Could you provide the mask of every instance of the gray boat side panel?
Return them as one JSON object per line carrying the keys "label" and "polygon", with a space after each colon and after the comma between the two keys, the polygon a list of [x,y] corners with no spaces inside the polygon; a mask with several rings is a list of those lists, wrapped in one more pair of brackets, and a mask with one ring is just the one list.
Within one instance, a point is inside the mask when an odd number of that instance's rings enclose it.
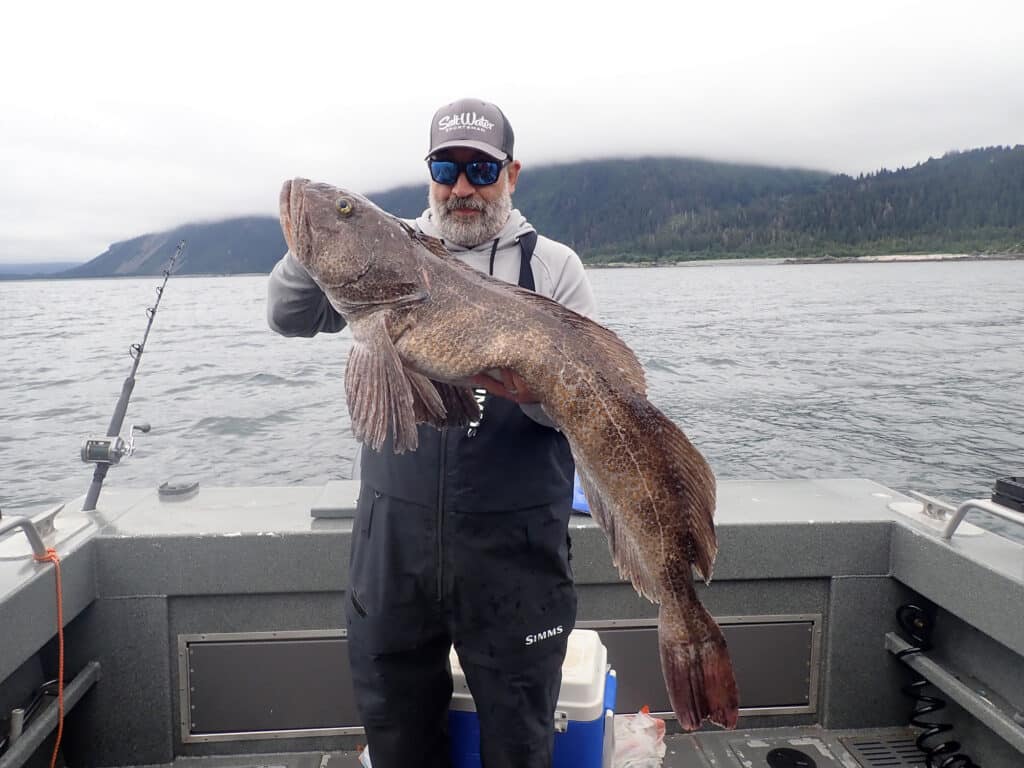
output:
{"label": "gray boat side panel", "polygon": [[823,726],[839,729],[881,727],[906,721],[909,700],[898,689],[911,678],[885,648],[885,634],[898,626],[896,616],[897,609],[913,598],[913,592],[888,577],[840,577],[832,580],[828,614],[829,632],[825,656],[824,714]]}
{"label": "gray boat side panel", "polygon": [[828,523],[833,522],[863,522],[893,520],[896,516],[887,506],[890,501],[907,498],[873,481],[864,479],[818,479],[814,480],[771,480],[757,481],[727,480],[718,482],[716,519],[719,523],[734,524],[768,524],[782,522]]}
{"label": "gray boat side panel", "polygon": [[[114,518],[100,533],[97,584],[101,596],[144,594],[224,594],[287,590],[302,592],[344,589],[352,521],[311,519],[310,510],[321,498],[321,488],[298,488],[201,488],[198,494],[183,500],[163,501],[152,491],[133,497],[128,509]],[[786,578],[887,572],[891,514],[883,505],[888,496],[883,488],[866,480],[723,482],[720,491],[719,515],[720,556],[715,579]],[[618,574],[611,564],[606,539],[589,517],[573,516],[574,569],[579,584],[619,582]],[[273,570],[263,567],[268,561],[276,564]],[[351,494],[357,493],[358,484],[352,483]]]}
{"label": "gray boat side panel", "polygon": [[173,645],[178,634],[198,634],[210,632],[253,632],[340,629],[345,627],[344,592],[279,593],[252,595],[216,595],[175,597],[168,600],[169,624]]}
{"label": "gray boat side panel", "polygon": [[188,734],[215,739],[225,735],[257,731],[272,732],[335,728],[340,724],[358,728],[360,721],[354,700],[346,640],[338,637],[260,638],[232,635],[209,642],[193,639],[186,643],[182,652],[187,661],[188,720],[181,723]]}
{"label": "gray boat side panel", "polygon": [[[787,616],[805,614],[819,614],[822,618],[822,652],[826,646],[830,631],[828,613],[829,597],[829,579],[801,579],[714,581],[709,585],[697,584],[697,590],[701,601],[714,617],[761,615]],[[816,697],[818,710],[815,714],[795,715],[745,715],[740,722],[743,728],[815,723],[821,718],[824,653],[817,658],[817,670],[811,673],[817,679]],[[595,605],[594,610],[599,611],[599,606]]]}
{"label": "gray boat side panel", "polygon": [[581,583],[577,579],[577,621],[631,619],[648,619],[655,621],[658,615],[658,606],[645,599],[639,597],[631,585],[622,581],[611,584],[595,584]]}
{"label": "gray boat side panel", "polygon": [[[154,489],[132,500],[131,506],[104,528],[101,535],[122,538],[214,535],[231,536],[266,533],[277,534],[309,532],[312,528],[311,508],[319,502],[324,486],[302,486],[210,487],[200,486],[198,492],[185,498],[161,498]],[[341,525],[352,526],[350,521],[337,521]]]}
{"label": "gray boat side panel", "polygon": [[781,575],[786,578],[827,578],[833,575],[876,575],[888,573],[891,530],[891,524],[882,522],[815,525],[804,524],[724,525],[718,526],[719,552],[715,566],[714,579],[759,579]]}
{"label": "gray boat side panel", "polygon": [[[20,530],[0,538],[0,625],[3,629],[3,644],[0,650],[0,683],[39,650],[57,631],[54,564],[35,562],[27,539]],[[61,560],[64,622],[65,626],[81,613],[95,597],[95,577],[96,537],[110,520],[125,513],[145,492],[131,489],[104,491],[103,502],[111,506],[112,512],[84,513],[80,511],[84,496],[67,502],[54,519],[52,531],[42,534],[43,544],[56,550]],[[83,486],[87,485],[87,475],[83,475]]]}
{"label": "gray boat side panel", "polygon": [[937,612],[932,640],[935,648],[927,654],[948,669],[954,669],[963,677],[975,678],[984,688],[995,692],[1024,716],[1024,659],[1001,643],[980,632],[945,610],[941,609]]}
{"label": "gray boat side panel", "polygon": [[[827,578],[833,575],[876,575],[889,573],[892,523],[876,521],[869,522],[810,525],[803,523],[779,523],[759,525],[740,525],[718,524],[717,529],[719,549],[712,581],[771,578]],[[573,567],[577,583],[613,583],[620,580],[617,569],[611,564],[607,539],[590,519],[581,520],[574,517],[570,527],[573,549]]]}
{"label": "gray boat side panel", "polygon": [[932,714],[931,719],[952,724],[954,729],[943,736],[953,738],[961,743],[961,752],[968,754],[977,766],[1019,768],[1024,762],[1024,756],[1006,741],[998,736],[978,720],[966,712],[954,702],[950,702],[937,716]]}
{"label": "gray boat side panel", "polygon": [[[208,534],[254,533],[262,531],[299,532],[310,530],[312,509],[323,504],[324,486],[294,486],[284,487],[257,486],[253,487],[202,487],[195,495],[179,500],[162,499],[153,491],[138,491],[125,501],[124,508],[109,511],[110,524],[103,531],[104,535],[127,537]],[[717,521],[729,525],[740,524],[859,522],[890,521],[898,517],[885,506],[891,500],[905,497],[872,481],[857,479],[830,480],[723,481],[718,484]],[[342,485],[345,498],[358,496],[359,481],[345,481]]]}
{"label": "gray boat side panel", "polygon": [[322,492],[318,487],[262,488],[201,488],[197,494],[182,500],[163,500],[153,490],[101,531],[96,586],[101,596],[148,594],[247,594],[265,592],[292,591],[329,591],[343,588],[347,575],[351,520],[312,520],[310,510]]}
{"label": "gray boat side panel", "polygon": [[1019,654],[1024,656],[1024,611],[1019,609],[1024,603],[1024,545],[1017,544],[988,533],[968,540],[949,543],[904,527],[895,529],[893,544],[893,576],[910,587]]}
{"label": "gray boat side panel", "polygon": [[155,594],[168,595],[236,594],[333,591],[343,589],[347,581],[350,534],[308,533],[302,534],[216,535],[116,538],[100,538],[97,568],[97,593],[103,597]]}
{"label": "gray boat side panel", "polygon": [[[785,616],[815,614],[822,616],[823,637],[828,638],[829,579],[773,579],[756,581],[714,581],[709,585],[698,584],[697,589],[702,602],[715,617],[759,615]],[[658,607],[637,596],[631,585],[620,581],[616,584],[599,584],[581,585],[578,590],[579,597],[577,623],[585,627],[608,626],[610,622],[637,620],[654,625],[657,621]],[[816,722],[821,714],[803,714],[771,715],[760,714],[743,716],[742,727],[765,727],[811,723]],[[816,698],[821,708],[822,655],[818,660],[817,673],[811,673],[817,680]],[[678,728],[674,721],[669,721],[669,729]]]}
{"label": "gray boat side panel", "polygon": [[773,614],[819,614],[826,615],[829,596],[829,583],[827,579],[803,579],[724,581],[712,581],[710,585],[697,584],[697,592],[702,602],[714,616],[740,616],[750,614],[764,615]]}
{"label": "gray boat side panel", "polygon": [[[729,647],[740,696],[740,713],[746,724],[753,717],[772,711],[785,710],[785,714],[806,714],[816,711],[818,702],[811,683],[819,678],[812,671],[816,636],[814,619],[794,616],[789,621],[774,617],[763,621],[720,622]],[[608,653],[608,662],[618,675],[616,707],[622,713],[636,712],[646,704],[652,713],[671,713],[671,706],[663,679],[659,651],[657,626],[595,626],[589,627],[599,632]]]}
{"label": "gray boat side panel", "polygon": [[728,481],[719,483],[716,519],[719,541],[719,553],[715,568],[715,577],[721,579],[755,579],[778,574],[787,577],[829,577],[835,575],[876,575],[889,573],[891,522],[896,516],[886,505],[901,495],[872,481],[859,479],[825,479],[817,480]]}
{"label": "gray boat side panel", "polygon": [[[969,625],[944,609],[937,609],[932,640],[935,646],[924,655],[955,676],[962,683],[978,693],[1010,717],[1017,715],[1017,720],[1024,726],[1024,659],[1000,643]],[[1008,743],[979,721],[963,712],[959,706],[952,706],[951,711],[957,725],[956,738],[962,741],[977,763],[984,765],[1011,765],[1024,764],[1024,755],[1016,754]]]}
{"label": "gray boat side panel", "polygon": [[[827,614],[829,595],[829,581],[825,579],[774,579],[761,581],[712,581],[710,585],[697,584],[697,593],[705,607],[715,616],[735,616],[751,614]],[[659,607],[638,596],[632,586],[624,581],[616,584],[582,584],[578,586],[578,602],[577,621],[585,621],[657,618]]]}
{"label": "gray boat side panel", "polygon": [[[171,690],[174,712],[178,713],[180,705],[179,692],[180,683],[177,659],[177,643],[179,635],[193,635],[205,633],[227,633],[341,629],[345,627],[344,592],[311,592],[303,594],[290,593],[189,596],[176,597],[168,600],[170,649],[172,655]],[[249,742],[246,748],[274,751],[286,748],[300,749],[337,748],[340,737],[304,737]],[[229,754],[239,750],[238,744],[212,742],[180,744],[177,751],[183,755],[206,755]],[[173,729],[175,742],[180,742],[181,733],[180,718],[175,714]],[[339,656],[339,664],[345,660]]]}
{"label": "gray boat side panel", "polygon": [[[0,625],[3,629],[3,639],[0,651],[0,681],[4,680],[37,652],[57,631],[56,585],[53,564],[28,562],[25,566],[20,585],[0,601]],[[66,626],[90,604],[95,596],[94,555],[94,542],[88,541],[61,557],[64,622]]]}
{"label": "gray boat side panel", "polygon": [[136,764],[170,762],[173,758],[172,732],[168,726],[173,716],[168,686],[170,680],[167,603],[163,597],[141,597],[129,599],[98,600],[68,629],[66,646],[67,668],[74,671],[93,658],[101,663],[103,677],[65,724],[65,753],[78,756],[75,762],[77,768],[123,764],[127,755]]}

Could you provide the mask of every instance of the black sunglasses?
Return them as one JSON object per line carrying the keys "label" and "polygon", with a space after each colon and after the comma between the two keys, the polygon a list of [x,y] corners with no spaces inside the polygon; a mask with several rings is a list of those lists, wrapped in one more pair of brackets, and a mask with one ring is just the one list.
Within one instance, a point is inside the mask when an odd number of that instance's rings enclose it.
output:
{"label": "black sunglasses", "polygon": [[510,163],[510,158],[503,161],[491,160],[475,160],[463,163],[453,161],[430,158],[427,162],[431,177],[434,182],[448,186],[454,186],[463,172],[470,184],[474,186],[488,186],[496,183],[503,168]]}

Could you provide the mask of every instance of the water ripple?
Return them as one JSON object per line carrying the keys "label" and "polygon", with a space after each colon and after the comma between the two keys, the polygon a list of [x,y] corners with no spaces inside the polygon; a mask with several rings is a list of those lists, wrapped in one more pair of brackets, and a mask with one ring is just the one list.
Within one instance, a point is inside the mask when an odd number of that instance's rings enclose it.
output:
{"label": "water ripple", "polygon": [[[1024,281],[1024,262],[900,265],[752,266],[589,271],[603,323],[621,334],[647,368],[651,400],[685,429],[723,479],[867,477],[900,490],[914,488],[956,501],[987,495],[996,476],[1024,473],[1024,307],[1018,292]],[[169,284],[142,361],[126,422],[147,420],[154,429],[138,440],[138,454],[112,471],[108,483],[155,486],[172,475],[194,475],[209,484],[314,483],[349,475],[356,445],[351,436],[342,380],[351,334],[325,334],[312,339],[283,339],[267,329],[265,315],[266,276],[187,279]],[[5,511],[53,502],[84,492],[90,474],[77,455],[82,437],[104,431],[131,361],[124,352],[140,339],[156,281],[135,279],[4,284],[0,337],[9,376],[0,381],[0,502]],[[93,311],[97,302],[140,310],[100,321]],[[63,307],[60,318],[16,309],[55,303]],[[282,452],[302,457],[301,461],[280,462]],[[968,296],[986,296],[985,303],[966,304]]]}

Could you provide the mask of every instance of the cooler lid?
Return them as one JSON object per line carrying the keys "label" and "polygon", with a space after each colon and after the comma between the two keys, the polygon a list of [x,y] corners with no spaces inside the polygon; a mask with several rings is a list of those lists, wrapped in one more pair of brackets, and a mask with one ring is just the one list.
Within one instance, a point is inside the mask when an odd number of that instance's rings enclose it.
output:
{"label": "cooler lid", "polygon": [[[570,720],[581,722],[591,721],[603,715],[605,679],[607,670],[607,651],[595,630],[574,629],[569,635],[566,654],[562,667],[562,679],[557,707],[559,711],[565,712]],[[451,648],[450,655],[453,683],[452,709],[460,711],[476,711],[455,650]]]}

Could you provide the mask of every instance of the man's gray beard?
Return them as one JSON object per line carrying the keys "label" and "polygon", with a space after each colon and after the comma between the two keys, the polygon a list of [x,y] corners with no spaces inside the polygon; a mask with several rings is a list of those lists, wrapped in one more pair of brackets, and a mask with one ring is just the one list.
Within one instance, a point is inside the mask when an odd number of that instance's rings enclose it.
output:
{"label": "man's gray beard", "polygon": [[[443,203],[437,200],[432,187],[429,194],[429,204],[433,219],[443,239],[448,242],[469,248],[474,247],[496,236],[507,222],[512,209],[511,193],[506,183],[498,198],[491,202],[470,198],[458,198],[452,195]],[[470,208],[482,211],[482,215],[464,221],[451,211],[458,208]]]}

